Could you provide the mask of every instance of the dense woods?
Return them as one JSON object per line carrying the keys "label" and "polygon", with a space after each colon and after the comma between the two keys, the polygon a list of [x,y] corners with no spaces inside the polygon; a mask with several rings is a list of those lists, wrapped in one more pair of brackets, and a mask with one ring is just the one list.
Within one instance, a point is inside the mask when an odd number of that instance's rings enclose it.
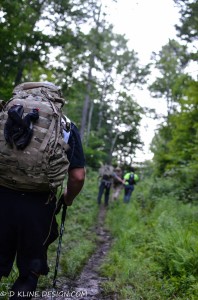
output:
{"label": "dense woods", "polygon": [[[123,299],[131,299],[127,291],[122,289],[121,282],[116,282],[119,269],[111,269],[110,264],[123,263],[128,273],[148,271],[148,256],[156,251],[159,255],[160,272],[154,264],[150,274],[139,279],[149,286],[153,282],[160,291],[158,277],[163,281],[166,291],[158,298],[154,289],[147,294],[140,289],[137,298],[133,295],[134,299],[196,299],[198,268],[193,258],[197,254],[198,246],[195,240],[197,222],[195,217],[197,213],[198,171],[198,85],[196,76],[197,72],[198,4],[197,0],[174,0],[175,5],[179,8],[180,22],[176,24],[177,40],[169,39],[158,53],[153,52],[150,62],[144,66],[139,63],[138,53],[129,48],[126,37],[115,32],[112,24],[108,23],[108,16],[105,11],[104,1],[96,0],[44,0],[35,1],[31,0],[1,0],[0,7],[0,99],[9,100],[14,86],[25,81],[51,81],[60,86],[66,99],[65,112],[79,127],[85,152],[88,170],[88,176],[105,161],[124,166],[131,164],[137,149],[141,149],[145,138],[140,136],[140,127],[142,116],[150,113],[146,103],[142,108],[133,94],[133,89],[147,85],[154,102],[156,98],[165,101],[167,109],[162,115],[154,115],[161,120],[151,144],[151,149],[154,155],[152,161],[143,161],[138,170],[142,181],[136,191],[136,201],[133,211],[121,209],[121,213],[126,214],[126,220],[120,225],[119,206],[109,213],[107,222],[118,242],[122,239],[118,246],[125,254],[130,252],[127,247],[132,247],[125,241],[132,239],[138,250],[132,254],[136,257],[141,253],[144,266],[134,265],[133,272],[127,269],[130,264],[118,257],[118,250],[109,256],[109,263],[103,267],[102,272],[112,280],[107,287],[108,291],[120,291]],[[137,241],[131,232],[122,233],[129,225],[126,221],[132,216],[131,227],[136,228],[138,220],[140,225],[137,230],[142,239]],[[188,232],[183,229],[183,245],[174,245],[174,240],[181,238],[179,230],[182,226],[182,217]],[[94,221],[96,214],[95,209],[93,215],[82,221],[84,225]],[[172,232],[171,241],[168,231],[171,223],[177,232]],[[91,185],[88,181],[89,191],[84,192],[84,197],[90,198]],[[131,283],[124,277],[123,284],[134,286],[134,277]],[[197,248],[190,257],[190,243]],[[157,75],[151,83],[152,70],[157,70]],[[175,256],[176,247],[182,262]],[[190,237],[185,248],[185,238],[188,234]],[[164,212],[167,207],[172,213]],[[153,243],[149,238],[157,238]],[[124,226],[122,231],[117,225]],[[163,216],[158,212],[163,209]],[[71,270],[72,275],[77,270]],[[179,294],[182,290],[184,297]],[[89,208],[93,205],[86,204]],[[144,246],[148,242],[149,247]],[[155,279],[153,273],[157,273]]]}
{"label": "dense woods", "polygon": [[128,48],[126,38],[121,35],[114,33],[112,25],[108,23],[102,3],[98,1],[82,1],[2,1],[1,6],[1,73],[0,77],[1,91],[0,98],[8,99],[14,86],[19,83],[26,81],[34,81],[43,80],[52,81],[61,87],[67,102],[65,109],[66,113],[79,127],[84,144],[88,164],[94,167],[99,165],[99,161],[111,160],[116,154],[118,160],[124,163],[129,155],[132,157],[137,147],[141,147],[142,142],[139,135],[139,129],[141,117],[143,110],[133,98],[132,94],[127,91],[134,86],[140,86],[146,82],[146,77],[149,73],[148,66],[140,66],[137,53]]}

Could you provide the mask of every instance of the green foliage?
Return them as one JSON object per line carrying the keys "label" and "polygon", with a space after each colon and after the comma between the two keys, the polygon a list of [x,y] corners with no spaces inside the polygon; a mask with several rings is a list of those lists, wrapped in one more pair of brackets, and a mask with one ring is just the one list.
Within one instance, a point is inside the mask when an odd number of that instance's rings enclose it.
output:
{"label": "green foliage", "polygon": [[197,146],[197,133],[198,125],[197,112],[198,86],[197,81],[193,80],[186,72],[185,68],[188,63],[197,58],[197,53],[193,52],[195,48],[193,44],[196,38],[198,26],[197,19],[197,1],[176,0],[174,1],[178,6],[181,14],[180,23],[176,28],[180,37],[188,42],[189,46],[184,46],[173,40],[169,40],[169,43],[163,47],[158,56],[155,55],[156,62],[155,66],[160,71],[160,75],[150,87],[151,92],[156,96],[166,98],[168,114],[164,123],[160,125],[156,134],[152,142],[151,149],[154,154],[154,173],[158,176],[169,176],[173,182],[177,181],[176,186],[181,188],[176,188],[178,197],[186,202],[193,202],[197,201],[196,192],[197,194],[197,171],[198,167]]}
{"label": "green foliage", "polygon": [[187,50],[186,46],[180,45],[177,41],[173,40],[169,40],[168,44],[164,45],[159,53],[159,54],[154,53],[153,56],[155,68],[161,73],[157,76],[153,83],[148,87],[154,97],[159,98],[164,98],[167,103],[167,108],[168,114],[176,110],[176,103],[181,99],[183,89],[186,87],[190,78],[185,72],[185,68],[188,62],[187,55]]}
{"label": "green foliage", "polygon": [[180,37],[188,42],[193,42],[197,37],[198,25],[197,18],[198,4],[196,0],[189,1],[187,0],[174,0],[174,1],[179,7],[181,16],[180,21],[181,21],[180,25],[177,25],[176,28],[178,32]]}
{"label": "green foliage", "polygon": [[[63,67],[58,69],[57,76],[64,89],[64,93],[68,99],[68,113],[72,115],[73,119],[81,117],[81,124],[80,129],[81,135],[86,147],[94,148],[95,140],[98,139],[98,143],[104,141],[100,146],[100,151],[103,151],[103,156],[107,155],[111,161],[111,155],[121,151],[125,161],[130,152],[132,156],[137,146],[141,145],[139,134],[140,121],[143,111],[132,97],[128,94],[128,90],[131,85],[141,85],[146,82],[146,77],[149,72],[149,68],[139,66],[139,61],[136,53],[128,48],[126,38],[121,35],[113,34],[112,27],[101,19],[95,24],[96,28],[92,28],[86,35],[81,33],[77,39],[80,47],[76,48],[71,45],[66,45],[61,51],[57,58]],[[91,165],[97,164],[97,156],[95,162],[91,162]],[[94,131],[95,139],[92,136]],[[124,154],[122,149],[126,149]]]}
{"label": "green foliage", "polygon": [[153,140],[151,149],[154,153],[155,173],[160,176],[164,175],[169,176],[174,180],[177,180],[181,188],[181,198],[185,199],[188,201],[197,201],[195,194],[197,190],[197,176],[198,162],[197,151],[196,151],[198,143],[197,136],[198,125],[197,112],[197,103],[198,87],[197,82],[192,81],[185,93],[182,100],[180,100],[182,110],[169,116],[167,124],[160,126],[159,130]]}
{"label": "green foliage", "polygon": [[[86,162],[89,167],[96,169],[98,169],[103,162],[106,161],[107,161],[107,154],[103,152],[104,146],[104,140],[98,138],[95,132],[91,132],[89,139],[89,145],[84,147],[84,150]],[[90,145],[92,146],[89,146]]]}
{"label": "green foliage", "polygon": [[[31,73],[30,67],[34,68],[34,63],[39,63],[40,66],[46,58],[43,54],[47,55],[49,46],[49,38],[35,27],[37,22],[41,16],[42,10],[42,4],[34,2],[30,5],[30,1],[5,1],[1,1],[1,6],[0,10],[3,16],[0,21],[0,32],[1,36],[0,49],[0,59],[1,63],[0,72],[0,84],[3,88],[1,91],[0,96],[7,100],[10,96],[12,88],[21,81],[24,69],[28,70]],[[29,78],[30,80],[30,73]]]}
{"label": "green foliage", "polygon": [[177,191],[173,190],[176,182],[166,178],[154,181],[153,178],[146,178],[142,175],[142,181],[137,185],[133,194],[133,203],[126,204],[120,203],[111,206],[111,210],[108,210],[107,225],[114,238],[114,242],[105,262],[101,269],[101,274],[110,280],[104,283],[104,288],[106,293],[117,292],[120,299],[145,299],[149,300],[166,299],[178,299],[183,300],[190,299],[195,300],[197,293],[198,263],[197,251],[198,245],[197,238],[197,207],[178,202],[177,197]]}

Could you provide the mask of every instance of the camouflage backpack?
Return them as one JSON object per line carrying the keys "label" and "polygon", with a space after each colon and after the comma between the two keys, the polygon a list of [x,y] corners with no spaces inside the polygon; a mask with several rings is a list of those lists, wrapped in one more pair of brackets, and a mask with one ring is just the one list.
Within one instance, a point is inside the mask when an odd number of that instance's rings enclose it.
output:
{"label": "camouflage backpack", "polygon": [[[69,163],[66,153],[69,147],[67,142],[64,138],[64,134],[70,131],[70,122],[63,114],[61,109],[64,104],[64,100],[61,96],[60,89],[53,84],[46,82],[28,82],[19,85],[14,89],[12,98],[1,108],[0,115],[0,185],[6,187],[16,190],[35,192],[56,192],[57,188],[62,184],[68,171]],[[20,119],[20,122],[24,123],[28,116],[36,116],[35,120],[30,122],[26,136],[28,133],[28,143],[22,146],[23,136],[17,140],[15,137],[21,134],[21,127],[17,128],[17,133],[15,132],[9,140],[10,125],[15,124],[15,119]],[[20,116],[24,116],[23,120]]]}
{"label": "camouflage backpack", "polygon": [[106,164],[102,166],[101,167],[99,170],[99,176],[106,180],[111,179],[113,175],[113,170],[114,170],[112,166]]}

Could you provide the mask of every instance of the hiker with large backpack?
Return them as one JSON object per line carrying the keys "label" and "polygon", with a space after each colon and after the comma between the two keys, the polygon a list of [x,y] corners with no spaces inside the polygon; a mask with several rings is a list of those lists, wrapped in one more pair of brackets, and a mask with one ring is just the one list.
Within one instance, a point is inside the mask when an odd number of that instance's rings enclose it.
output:
{"label": "hiker with large backpack", "polygon": [[132,166],[129,171],[130,172],[127,172],[124,176],[125,185],[124,190],[124,200],[123,198],[124,203],[129,203],[129,202],[131,198],[132,193],[134,189],[134,185],[136,184],[139,179],[139,177],[135,172],[134,168]]}
{"label": "hiker with large backpack", "polygon": [[99,177],[100,181],[98,194],[97,201],[97,202],[100,206],[102,198],[102,197],[104,193],[104,202],[105,206],[108,206],[109,201],[110,191],[113,180],[113,178],[118,178],[116,179],[123,183],[124,181],[118,176],[116,174],[114,171],[114,170],[113,166],[106,164],[105,164],[101,166],[99,170]]}
{"label": "hiker with large backpack", "polygon": [[60,208],[57,199],[57,195],[63,187],[63,182],[68,174],[68,178],[61,198],[66,206],[70,206],[83,187],[85,176],[85,163],[82,145],[78,130],[74,124],[63,114],[62,109],[64,102],[59,88],[52,83],[44,82],[22,83],[14,89],[12,99],[0,106],[0,214],[0,278],[9,276],[12,269],[15,257],[19,275],[11,289],[11,300],[20,299],[23,294],[23,300],[30,299],[36,289],[39,276],[46,275],[49,271],[47,260],[47,253],[48,247],[58,236],[58,226],[56,220],[56,213]]}

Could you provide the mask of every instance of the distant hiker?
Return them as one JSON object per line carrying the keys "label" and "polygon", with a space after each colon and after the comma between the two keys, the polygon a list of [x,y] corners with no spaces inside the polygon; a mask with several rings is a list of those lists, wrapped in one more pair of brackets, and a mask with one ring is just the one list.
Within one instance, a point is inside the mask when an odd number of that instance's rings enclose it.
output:
{"label": "distant hiker", "polygon": [[100,206],[103,194],[104,192],[104,200],[105,206],[108,206],[110,191],[113,179],[114,178],[116,177],[119,181],[123,183],[124,181],[115,174],[113,166],[106,164],[102,166],[101,167],[99,170],[99,178],[101,179],[99,187],[99,190],[97,200],[97,201]]}
{"label": "distant hiker", "polygon": [[113,201],[117,200],[119,196],[121,191],[123,188],[123,181],[121,181],[117,178],[121,178],[122,180],[123,174],[122,169],[120,167],[117,167],[114,169],[114,173],[117,175],[113,177],[112,192],[112,199],[111,197],[112,201]]}
{"label": "distant hiker", "polygon": [[67,186],[63,192],[62,198],[66,205],[70,206],[83,187],[85,176],[85,163],[82,145],[78,131],[75,125],[68,120],[62,113],[62,108],[64,104],[60,89],[50,82],[30,82],[19,85],[14,89],[11,101],[7,102],[0,112],[0,226],[0,280],[3,276],[8,277],[12,269],[15,256],[19,275],[11,289],[13,295],[10,300],[21,299],[21,293],[23,300],[30,299],[36,289],[39,276],[46,275],[49,271],[47,260],[47,253],[48,247],[58,236],[58,228],[55,216],[57,211],[57,204],[56,197],[58,188],[62,186],[68,172]]}
{"label": "distant hiker", "polygon": [[125,186],[124,191],[124,203],[128,203],[130,200],[132,193],[134,189],[134,185],[136,184],[139,179],[138,175],[134,173],[136,172],[135,171],[133,167],[131,167],[129,172],[124,175]]}

